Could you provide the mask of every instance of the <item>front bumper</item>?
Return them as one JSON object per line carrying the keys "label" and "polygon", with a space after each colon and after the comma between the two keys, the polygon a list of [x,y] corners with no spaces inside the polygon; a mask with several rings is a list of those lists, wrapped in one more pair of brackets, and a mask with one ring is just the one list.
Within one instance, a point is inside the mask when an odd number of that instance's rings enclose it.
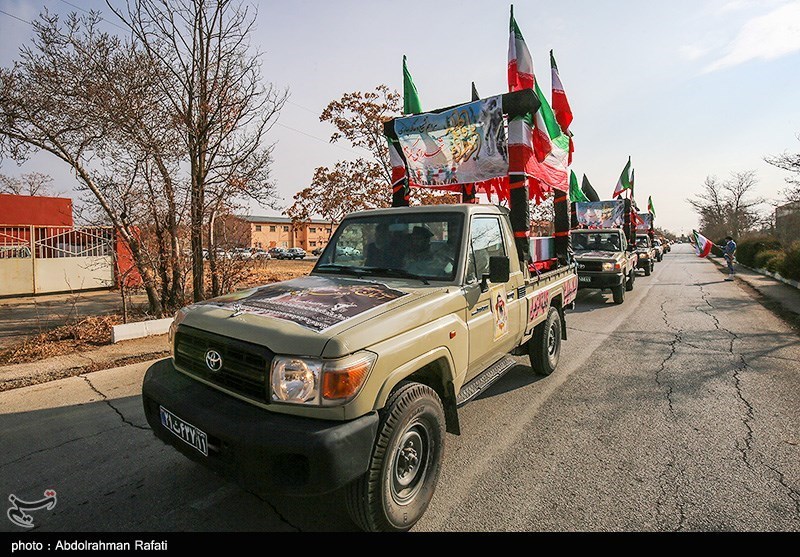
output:
{"label": "front bumper", "polygon": [[[289,495],[317,495],[336,490],[367,472],[378,427],[377,412],[346,422],[313,419],[274,413],[250,404],[194,380],[175,370],[170,358],[153,363],[146,373],[142,388],[143,405],[148,423],[156,436],[185,455],[244,487],[258,493],[275,493]],[[159,405],[208,435],[208,453],[207,457],[176,436],[161,424]]]}
{"label": "front bumper", "polygon": [[619,286],[624,284],[625,278],[624,274],[619,272],[615,273],[590,272],[578,271],[578,289],[606,289]]}

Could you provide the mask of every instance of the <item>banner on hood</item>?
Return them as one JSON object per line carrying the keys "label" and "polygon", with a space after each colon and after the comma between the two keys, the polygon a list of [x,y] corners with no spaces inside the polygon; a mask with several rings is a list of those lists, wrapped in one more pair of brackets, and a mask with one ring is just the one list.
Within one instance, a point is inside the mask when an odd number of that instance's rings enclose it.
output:
{"label": "banner on hood", "polygon": [[320,332],[349,319],[406,295],[408,293],[390,288],[384,284],[342,279],[333,280],[323,277],[304,277],[264,286],[251,293],[247,291],[222,297],[208,302],[234,312],[234,315],[245,313],[267,316],[293,322],[312,330]]}
{"label": "banner on hood", "polygon": [[429,113],[394,119],[394,129],[405,157],[411,183],[416,185],[433,187],[460,184],[470,184],[506,176],[508,172],[508,149],[501,95],[462,105],[439,113]]}

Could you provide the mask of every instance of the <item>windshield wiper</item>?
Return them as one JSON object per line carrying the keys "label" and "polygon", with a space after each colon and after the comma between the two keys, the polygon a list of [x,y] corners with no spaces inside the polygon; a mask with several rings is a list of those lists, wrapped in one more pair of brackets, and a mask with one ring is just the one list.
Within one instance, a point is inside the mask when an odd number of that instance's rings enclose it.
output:
{"label": "windshield wiper", "polygon": [[422,276],[410,272],[404,269],[397,268],[377,267],[364,268],[364,275],[383,275],[404,278],[408,278],[420,280],[424,285],[429,285],[428,280]]}
{"label": "windshield wiper", "polygon": [[345,274],[349,274],[361,278],[365,273],[364,269],[358,268],[358,269],[350,266],[338,264],[320,264],[315,269],[316,271],[327,272],[339,272]]}

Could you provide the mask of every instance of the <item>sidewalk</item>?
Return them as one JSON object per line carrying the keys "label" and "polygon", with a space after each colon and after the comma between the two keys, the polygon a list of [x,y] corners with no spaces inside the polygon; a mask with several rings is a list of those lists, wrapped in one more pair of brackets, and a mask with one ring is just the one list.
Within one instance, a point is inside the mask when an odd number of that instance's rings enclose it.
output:
{"label": "sidewalk", "polygon": [[[800,329],[800,290],[773,278],[759,273],[741,265],[737,264],[735,268],[736,272],[736,280],[741,282],[752,288],[765,306],[772,310],[788,321],[796,328]],[[727,275],[727,266],[723,259],[712,256],[707,258],[720,267],[720,272]]]}

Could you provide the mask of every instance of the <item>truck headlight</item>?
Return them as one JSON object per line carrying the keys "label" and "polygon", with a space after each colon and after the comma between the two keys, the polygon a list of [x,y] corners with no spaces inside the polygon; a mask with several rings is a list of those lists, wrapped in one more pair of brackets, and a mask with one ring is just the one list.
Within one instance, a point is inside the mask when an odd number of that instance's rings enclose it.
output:
{"label": "truck headlight", "polygon": [[271,399],[276,402],[328,406],[341,404],[353,398],[363,385],[377,358],[377,354],[363,351],[343,358],[327,360],[282,356],[276,356],[273,360],[271,374]]}

